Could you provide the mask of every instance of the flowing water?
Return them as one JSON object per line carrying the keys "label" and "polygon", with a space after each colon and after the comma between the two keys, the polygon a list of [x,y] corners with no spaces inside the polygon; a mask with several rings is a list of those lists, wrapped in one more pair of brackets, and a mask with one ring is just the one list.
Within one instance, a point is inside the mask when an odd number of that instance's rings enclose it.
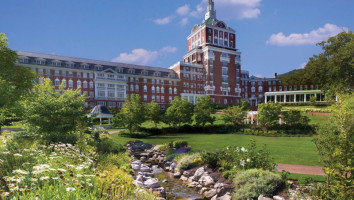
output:
{"label": "flowing water", "polygon": [[183,200],[194,199],[192,200],[199,199],[203,199],[201,195],[194,189],[192,188],[188,188],[184,182],[178,179],[175,179],[172,174],[166,172],[160,171],[155,174],[155,177],[159,179],[161,181],[165,180],[166,182],[161,183],[161,186],[165,188],[166,194],[166,199],[169,200]]}

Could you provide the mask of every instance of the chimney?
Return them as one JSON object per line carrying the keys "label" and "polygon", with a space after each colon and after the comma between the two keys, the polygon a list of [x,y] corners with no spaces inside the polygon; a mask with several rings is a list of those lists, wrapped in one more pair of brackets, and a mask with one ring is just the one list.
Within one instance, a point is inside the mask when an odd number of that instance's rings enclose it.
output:
{"label": "chimney", "polygon": [[279,77],[278,76],[277,72],[276,74],[275,72],[275,78]]}

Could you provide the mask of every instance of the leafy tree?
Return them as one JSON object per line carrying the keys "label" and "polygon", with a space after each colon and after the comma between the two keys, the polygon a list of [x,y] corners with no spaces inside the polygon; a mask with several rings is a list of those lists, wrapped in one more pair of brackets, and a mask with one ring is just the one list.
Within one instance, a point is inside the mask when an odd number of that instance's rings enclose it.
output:
{"label": "leafy tree", "polygon": [[223,119],[226,123],[232,123],[235,127],[240,124],[242,124],[243,121],[246,116],[247,113],[242,106],[233,106],[224,110]]}
{"label": "leafy tree", "polygon": [[250,110],[250,105],[248,101],[246,100],[242,100],[241,102],[241,106],[244,111],[246,111]]}
{"label": "leafy tree", "polygon": [[63,85],[59,86],[59,91],[56,91],[51,81],[45,79],[43,83],[34,86],[31,92],[23,98],[20,102],[24,122],[31,131],[40,135],[49,143],[54,143],[59,142],[75,144],[78,136],[77,133],[86,120],[84,107],[85,99],[84,95],[80,95],[81,91],[80,89],[72,90],[65,90]]}
{"label": "leafy tree", "polygon": [[17,57],[17,53],[9,48],[8,47],[8,41],[6,37],[3,33],[0,33],[0,107],[7,106],[13,106],[15,101],[17,101],[21,95],[25,94],[33,85],[33,81],[36,76],[32,71],[27,68],[20,66],[16,64]]}
{"label": "leafy tree", "polygon": [[155,126],[155,128],[157,128],[157,124],[162,120],[162,115],[161,110],[158,104],[157,103],[152,101],[153,102],[150,102],[147,106],[147,119],[148,119],[154,122]]}
{"label": "leafy tree", "polygon": [[177,98],[173,99],[170,105],[167,109],[165,115],[165,119],[166,123],[178,128],[184,123],[190,123],[192,122],[193,110],[193,104],[188,101],[187,99],[183,99],[183,100],[179,97],[175,97]]}
{"label": "leafy tree", "polygon": [[280,104],[271,102],[266,102],[268,103],[259,104],[258,107],[258,114],[257,118],[258,120],[264,128],[269,129],[269,128],[277,123],[279,119],[279,115],[281,114],[281,108],[282,108]]}
{"label": "leafy tree", "polygon": [[196,105],[194,109],[195,119],[196,123],[198,126],[201,125],[204,127],[207,122],[208,124],[208,122],[212,124],[215,120],[215,119],[216,118],[211,115],[215,113],[214,107],[213,109],[212,101],[210,97],[211,96],[203,96],[205,97],[201,97],[197,98]]}
{"label": "leafy tree", "polygon": [[124,103],[122,108],[119,114],[114,117],[114,121],[116,124],[118,123],[122,124],[129,129],[129,133],[135,132],[145,120],[145,106],[140,100],[140,96],[136,94],[134,94],[130,97],[129,95],[128,97]]}
{"label": "leafy tree", "polygon": [[293,73],[281,77],[284,84],[318,84],[323,86],[322,88],[325,92],[329,92],[327,96],[331,96],[336,93],[352,93],[354,86],[354,35],[352,31],[343,32],[318,44],[323,50],[323,52],[310,58],[304,69],[295,71]]}
{"label": "leafy tree", "polygon": [[295,125],[308,125],[309,121],[310,121],[308,117],[303,115],[302,115],[300,111],[292,110],[291,111],[283,112],[284,120],[284,122],[288,125],[294,126]]}
{"label": "leafy tree", "polygon": [[354,96],[346,94],[344,95],[338,95],[338,102],[332,106],[332,113],[330,122],[321,126],[318,131],[318,135],[314,141],[323,164],[324,164],[324,171],[327,175],[327,186],[321,189],[324,191],[319,192],[319,199],[354,199],[354,159],[354,117],[353,113],[354,107]]}
{"label": "leafy tree", "polygon": [[311,96],[309,102],[310,100],[310,105],[313,106],[317,105],[316,104],[317,97],[315,96]]}

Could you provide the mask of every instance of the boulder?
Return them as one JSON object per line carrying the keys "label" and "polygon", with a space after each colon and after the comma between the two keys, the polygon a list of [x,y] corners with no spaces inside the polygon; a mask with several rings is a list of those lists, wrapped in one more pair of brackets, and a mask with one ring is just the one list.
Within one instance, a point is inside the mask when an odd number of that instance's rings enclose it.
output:
{"label": "boulder", "polygon": [[186,187],[193,188],[197,187],[198,183],[196,182],[192,182],[186,185],[188,186]]}
{"label": "boulder", "polygon": [[215,188],[218,195],[219,195],[223,193],[225,189],[224,187],[224,183],[216,183],[214,186],[214,190]]}
{"label": "boulder", "polygon": [[263,197],[265,196],[261,195],[258,197],[258,200],[273,200],[273,198]]}
{"label": "boulder", "polygon": [[180,180],[185,181],[189,180],[188,179],[186,176],[182,175],[180,179]]}
{"label": "boulder", "polygon": [[157,178],[153,178],[149,179],[147,181],[143,182],[143,186],[146,188],[156,188],[160,187],[161,183]]}
{"label": "boulder", "polygon": [[136,178],[136,180],[141,182],[144,181],[144,176],[142,175],[138,175]]}
{"label": "boulder", "polygon": [[199,167],[201,168],[198,168],[195,172],[193,176],[196,181],[200,179],[204,173],[205,172],[204,167]]}
{"label": "boulder", "polygon": [[199,192],[201,194],[202,194],[208,190],[208,188],[206,187],[202,187]]}
{"label": "boulder", "polygon": [[136,171],[139,171],[140,169],[140,165],[136,164],[131,164],[132,169]]}
{"label": "boulder", "polygon": [[273,196],[273,199],[276,200],[286,200],[282,197],[277,195],[278,196]]}
{"label": "boulder", "polygon": [[140,167],[140,171],[143,172],[151,172],[151,168],[145,165],[143,165]]}
{"label": "boulder", "polygon": [[183,177],[184,176],[188,177],[191,176],[189,172],[188,171],[184,171],[183,173]]}
{"label": "boulder", "polygon": [[133,183],[132,184],[138,187],[139,186],[143,185],[144,184],[140,181],[135,180],[131,182]]}
{"label": "boulder", "polygon": [[216,195],[212,197],[211,200],[217,200],[217,195]]}
{"label": "boulder", "polygon": [[204,174],[199,180],[198,182],[202,185],[206,187],[210,186],[210,185],[214,184],[214,182],[213,178],[208,175]]}
{"label": "boulder", "polygon": [[179,172],[177,172],[173,174],[174,178],[180,178],[181,177],[181,173]]}
{"label": "boulder", "polygon": [[170,171],[174,171],[176,168],[177,164],[176,163],[172,163],[170,166]]}
{"label": "boulder", "polygon": [[226,194],[222,196],[217,198],[217,200],[232,200],[232,196],[231,195],[228,191]]}
{"label": "boulder", "polygon": [[210,199],[214,196],[216,195],[216,190],[214,189],[210,189],[212,190],[209,190],[203,193],[203,196],[206,198]]}

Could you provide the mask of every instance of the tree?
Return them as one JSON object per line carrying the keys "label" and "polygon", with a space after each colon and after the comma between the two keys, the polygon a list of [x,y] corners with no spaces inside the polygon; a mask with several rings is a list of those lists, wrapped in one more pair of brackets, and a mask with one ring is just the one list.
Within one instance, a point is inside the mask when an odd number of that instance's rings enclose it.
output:
{"label": "tree", "polygon": [[215,120],[215,117],[214,117],[211,115],[215,113],[214,107],[213,109],[212,101],[210,97],[211,96],[206,96],[202,97],[198,97],[196,103],[196,105],[194,109],[195,119],[196,123],[198,126],[201,125],[204,127],[207,122],[211,123],[212,125]]}
{"label": "tree", "polygon": [[35,80],[36,76],[32,71],[27,68],[17,65],[16,62],[18,57],[16,52],[7,47],[8,41],[6,37],[3,33],[0,33],[0,107],[12,107],[16,101],[18,101],[21,95],[24,95],[33,85],[33,80]]}
{"label": "tree", "polygon": [[132,94],[134,95],[128,96],[128,97],[124,103],[122,108],[119,114],[114,117],[114,121],[119,123],[122,124],[129,129],[129,133],[135,132],[145,120],[145,106],[140,100],[140,96],[136,94]]}
{"label": "tree", "polygon": [[153,102],[150,102],[147,106],[147,117],[146,115],[147,119],[148,119],[154,122],[155,126],[155,128],[157,128],[157,124],[162,120],[162,115],[161,110],[158,104],[157,103],[152,101]]}
{"label": "tree", "polygon": [[41,84],[35,85],[29,94],[24,97],[20,102],[24,122],[30,130],[42,136],[45,141],[49,143],[54,143],[59,142],[76,144],[75,143],[78,137],[77,132],[82,125],[86,121],[84,105],[85,101],[84,95],[81,95],[81,89],[71,90],[65,90],[63,84],[59,87],[59,91],[56,91],[50,80],[45,79]]}
{"label": "tree", "polygon": [[243,121],[246,116],[246,112],[247,113],[242,106],[233,106],[224,110],[223,119],[226,123],[232,123],[235,127],[240,124],[242,124]]}
{"label": "tree", "polygon": [[283,119],[286,124],[287,125],[291,127],[292,127],[293,131],[296,131],[294,130],[308,125],[310,120],[307,116],[302,115],[300,111],[291,110],[289,111],[283,112],[283,114],[281,114],[285,117]]}
{"label": "tree", "polygon": [[271,102],[266,102],[268,103],[259,104],[258,107],[258,117],[257,115],[258,120],[264,128],[269,129],[269,128],[277,123],[279,119],[279,115],[281,114],[281,108],[282,108],[280,104]]}
{"label": "tree", "polygon": [[354,96],[346,94],[342,95],[338,94],[338,102],[332,106],[332,113],[330,122],[327,124],[321,125],[318,131],[318,135],[314,140],[322,162],[324,165],[324,171],[327,175],[327,187],[321,189],[325,190],[320,193],[325,196],[320,196],[321,199],[354,199],[354,159],[354,117],[353,113],[354,107]]}
{"label": "tree", "polygon": [[244,111],[246,111],[250,110],[250,105],[248,101],[246,100],[242,100],[241,102],[241,106]]}
{"label": "tree", "polygon": [[165,119],[166,123],[178,128],[184,123],[190,123],[192,122],[193,110],[193,104],[188,101],[187,99],[183,99],[183,100],[179,97],[175,97],[177,98],[173,99],[170,105],[167,109],[165,115]]}
{"label": "tree", "polygon": [[314,95],[315,96],[311,96],[309,102],[310,100],[310,105],[313,106],[317,105],[316,104],[317,97]]}
{"label": "tree", "polygon": [[24,67],[20,66],[16,64],[17,57],[17,53],[9,48],[8,47],[8,41],[6,37],[3,33],[0,33],[0,133],[1,131],[1,126],[5,125],[11,119],[15,113],[15,108],[16,103],[20,98],[20,96],[26,94],[33,84],[33,80],[35,80],[36,76],[32,71]]}
{"label": "tree", "polygon": [[282,76],[281,78],[284,84],[317,84],[322,85],[323,90],[329,94],[326,96],[332,96],[336,93],[352,93],[354,88],[354,35],[352,31],[343,32],[318,44],[323,50],[323,52],[310,58],[304,69],[296,71],[288,75]]}

